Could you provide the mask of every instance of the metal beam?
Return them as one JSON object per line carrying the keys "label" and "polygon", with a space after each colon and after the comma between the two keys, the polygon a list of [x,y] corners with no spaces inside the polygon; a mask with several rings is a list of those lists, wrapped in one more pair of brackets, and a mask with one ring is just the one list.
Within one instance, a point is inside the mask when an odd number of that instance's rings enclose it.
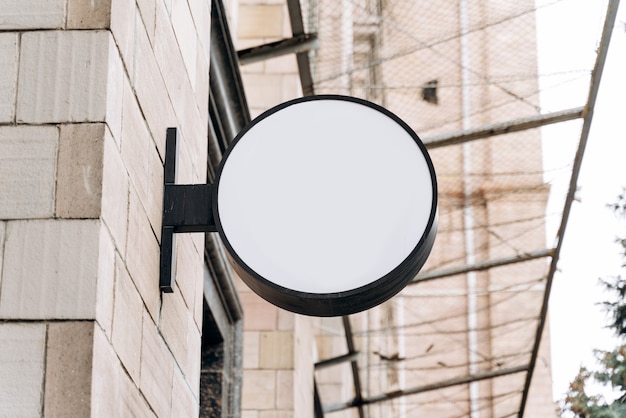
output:
{"label": "metal beam", "polygon": [[319,393],[316,378],[315,380],[315,376],[313,379],[314,395],[314,418],[324,418],[324,413],[319,395]]}
{"label": "metal beam", "polygon": [[[221,0],[215,0],[211,9],[211,45],[210,68],[209,130],[208,180],[212,181],[222,156],[222,152],[246,123],[250,122],[250,117],[235,51]],[[212,273],[209,277],[205,276],[205,297],[212,310],[214,298],[217,294],[231,324],[235,324],[243,318],[243,309],[233,281],[233,276],[223,248],[217,234],[205,234],[205,247],[204,256],[206,264]],[[209,298],[209,289],[218,289],[219,293],[211,293]]]}
{"label": "metal beam", "polygon": [[550,124],[567,121],[583,117],[585,109],[583,106],[570,109],[564,110],[551,113],[532,116],[499,123],[486,125],[479,127],[441,135],[426,138],[422,141],[428,149],[432,149],[445,146],[453,145],[475,140],[482,139],[493,136],[516,132],[539,127]]}
{"label": "metal beam", "polygon": [[241,50],[237,52],[240,65],[245,65],[293,53],[305,53],[311,50],[319,48],[319,43],[316,34],[300,34],[293,37]]}
{"label": "metal beam", "polygon": [[364,399],[360,402],[356,399],[350,402],[331,405],[324,408],[324,412],[328,413],[385,401],[405,396],[436,390],[483,380],[495,378],[527,371],[527,366],[520,366],[496,370],[492,370],[450,379],[430,384],[404,390],[400,390],[389,393],[381,394]]}
{"label": "metal beam", "polygon": [[549,257],[553,255],[554,251],[553,249],[542,249],[518,255],[482,261],[474,264],[464,265],[445,269],[435,270],[419,274],[409,284],[409,285],[431,280],[462,274],[474,271],[481,271],[490,269],[496,267],[517,263],[524,262],[540,258]]}
{"label": "metal beam", "polygon": [[[298,52],[296,56],[299,72],[301,82],[302,92],[304,96],[310,95],[314,95],[314,89],[310,65],[309,56],[307,52]],[[305,30],[303,20],[300,0],[287,0],[288,9],[293,36],[305,34]]]}
{"label": "metal beam", "polygon": [[225,140],[230,143],[240,131],[250,120],[250,115],[240,74],[237,56],[233,45],[227,20],[222,7],[212,7],[211,14],[210,76],[209,77],[210,89],[217,113],[216,117],[219,121],[226,136]]}
{"label": "metal beam", "polygon": [[[364,411],[362,405],[363,400],[362,393],[358,364],[356,359],[350,360],[354,386],[355,394],[355,401],[361,403],[360,405],[355,405],[358,409],[359,417],[364,418]],[[349,316],[343,316],[342,318],[348,351],[350,353],[354,353],[356,352]]]}
{"label": "metal beam", "polygon": [[314,364],[314,369],[321,369],[329,367],[349,361],[351,362],[357,360],[360,354],[358,351],[357,351],[335,357],[319,361]]}
{"label": "metal beam", "polygon": [[551,288],[556,270],[569,217],[577,188],[577,184],[587,143],[596,102],[601,80],[619,5],[619,0],[610,0],[608,6],[601,39],[593,72],[591,78],[587,103],[579,145],[574,160],[568,192],[565,200],[562,219],[557,234],[554,255],[550,266],[541,310],[539,323],[536,332],[535,341],[530,360],[528,373],[523,391],[518,417],[523,417],[542,336],[546,321]]}

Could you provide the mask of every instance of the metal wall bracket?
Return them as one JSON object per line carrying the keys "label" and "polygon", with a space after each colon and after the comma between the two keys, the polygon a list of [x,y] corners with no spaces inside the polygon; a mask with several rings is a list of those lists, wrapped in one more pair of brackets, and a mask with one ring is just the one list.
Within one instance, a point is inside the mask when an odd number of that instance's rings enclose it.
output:
{"label": "metal wall bracket", "polygon": [[217,232],[212,207],[213,184],[176,184],[176,164],[178,152],[178,137],[176,128],[167,128],[164,170],[164,188],[160,264],[160,291],[167,293],[172,293],[174,288],[176,267],[175,258],[176,242],[174,233],[200,232]]}

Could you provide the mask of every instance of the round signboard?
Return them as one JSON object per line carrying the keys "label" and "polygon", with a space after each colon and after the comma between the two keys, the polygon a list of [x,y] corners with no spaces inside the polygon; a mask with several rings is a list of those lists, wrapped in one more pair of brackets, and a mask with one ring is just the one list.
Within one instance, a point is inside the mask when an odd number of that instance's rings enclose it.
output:
{"label": "round signboard", "polygon": [[235,270],[251,289],[273,304],[296,313],[319,316],[345,315],[368,309],[385,301],[397,293],[415,276],[426,261],[435,240],[437,219],[437,188],[434,168],[425,147],[413,130],[393,113],[373,103],[347,96],[321,95],[304,97],[284,103],[261,114],[239,133],[222,159],[214,185],[213,209],[218,231],[230,256]]}

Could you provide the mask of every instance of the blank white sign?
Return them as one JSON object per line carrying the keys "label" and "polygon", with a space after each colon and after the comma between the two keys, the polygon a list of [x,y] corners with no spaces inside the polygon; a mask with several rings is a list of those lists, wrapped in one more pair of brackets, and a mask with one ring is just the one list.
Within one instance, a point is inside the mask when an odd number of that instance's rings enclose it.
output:
{"label": "blank white sign", "polygon": [[425,157],[415,140],[403,126],[386,114],[372,107],[354,101],[326,99],[294,103],[261,119],[247,130],[234,145],[227,156],[219,179],[217,201],[218,214],[224,235],[235,253],[248,267],[267,280],[288,289],[317,294],[340,292],[358,288],[379,279],[402,263],[418,244],[428,225],[434,200],[433,180]]}

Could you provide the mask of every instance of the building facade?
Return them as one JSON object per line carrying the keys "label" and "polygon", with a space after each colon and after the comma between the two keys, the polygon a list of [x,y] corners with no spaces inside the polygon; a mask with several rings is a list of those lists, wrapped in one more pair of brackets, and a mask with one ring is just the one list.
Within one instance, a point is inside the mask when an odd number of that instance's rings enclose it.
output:
{"label": "building facade", "polygon": [[0,375],[0,416],[198,416],[199,404],[200,358],[203,305],[203,269],[204,241],[202,235],[182,235],[178,241],[177,292],[162,296],[156,283],[159,273],[159,245],[162,210],[165,128],[180,127],[179,182],[206,183],[210,31],[210,2],[56,1],[2,1],[2,93],[0,230],[2,237],[2,265],[0,309],[1,356]]}
{"label": "building facade", "polygon": [[[0,0],[0,288],[0,416],[154,416],[158,417],[241,416],[245,418],[435,416],[501,417],[519,410],[543,291],[545,263],[541,259],[416,283],[381,307],[349,318],[314,318],[293,314],[266,303],[234,276],[216,234],[176,234],[175,292],[160,293],[159,277],[166,129],[178,128],[177,184],[211,183],[223,152],[250,118],[283,101],[313,93],[349,94],[377,102],[405,119],[423,139],[470,128],[539,113],[536,79],[510,81],[510,74],[537,74],[533,2],[445,1],[435,10],[426,2],[349,1],[209,0]],[[548,191],[541,177],[541,144],[537,130],[505,137],[431,149],[440,186],[440,232],[426,272],[519,254],[545,247],[543,218]],[[544,337],[527,402],[527,417],[554,414],[550,385],[549,348]],[[306,33],[315,33],[319,47],[240,65],[238,51]],[[527,28],[520,37],[513,25]]]}
{"label": "building facade", "polygon": [[[461,267],[467,270],[412,284],[386,304],[346,319],[316,319],[311,326],[315,339],[315,384],[323,416],[370,417],[451,416],[485,417],[516,416],[524,402],[526,416],[556,416],[556,407],[552,402],[549,331],[545,330],[531,384],[526,390],[529,363],[546,283],[546,256],[487,269],[472,269],[478,263],[526,256],[546,247],[544,220],[549,189],[542,175],[541,134],[538,128],[474,141],[436,144],[439,137],[540,114],[534,1],[500,4],[481,1],[419,2],[362,1],[300,2],[305,30],[317,36],[318,45],[308,55],[311,74],[299,74],[299,57],[290,55],[242,65],[241,71],[253,115],[311,89],[317,94],[342,94],[360,97],[384,106],[404,119],[428,145],[436,168],[439,187],[439,234],[424,275]],[[238,50],[296,35],[289,3],[245,1],[235,7]],[[264,354],[255,341],[280,323],[280,313],[270,314],[271,320],[260,330],[256,324],[243,327],[250,346],[243,375],[267,372],[257,359]],[[265,403],[244,403],[244,409],[252,418],[268,412],[270,391]],[[244,395],[255,390],[244,378]],[[273,309],[258,299],[258,308]]]}

